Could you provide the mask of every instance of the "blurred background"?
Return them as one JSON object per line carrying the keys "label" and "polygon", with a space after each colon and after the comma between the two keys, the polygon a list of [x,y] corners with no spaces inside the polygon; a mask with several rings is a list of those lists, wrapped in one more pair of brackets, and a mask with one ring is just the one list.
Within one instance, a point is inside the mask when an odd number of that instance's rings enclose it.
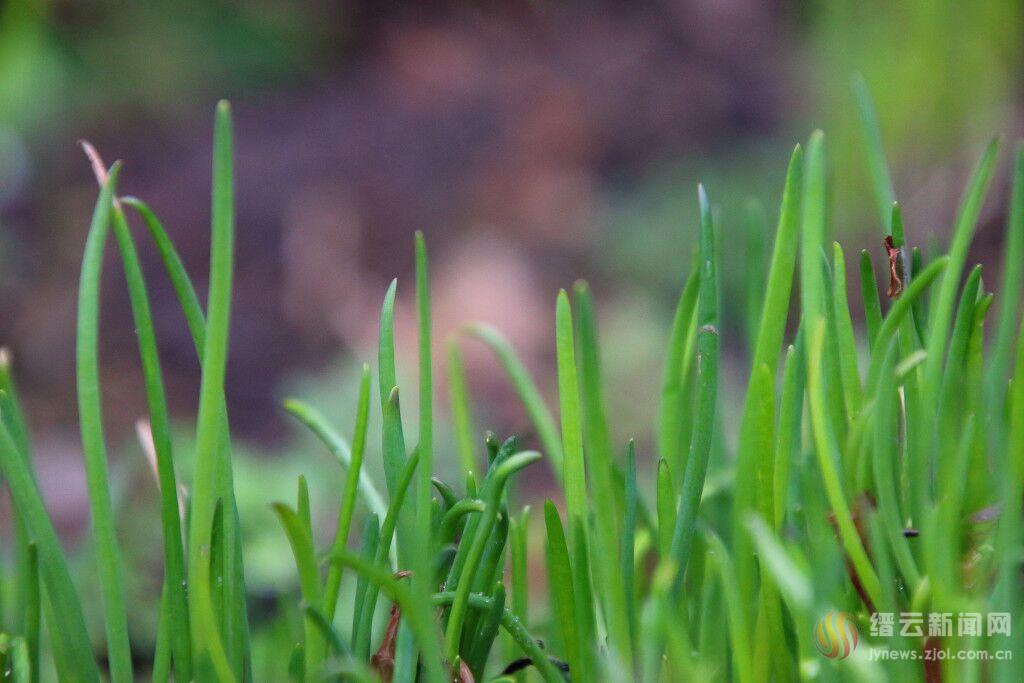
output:
{"label": "blurred background", "polygon": [[[828,132],[833,234],[843,240],[848,260],[864,247],[884,257],[850,86],[860,72],[873,93],[911,244],[932,247],[947,238],[965,176],[991,134],[1011,140],[1024,128],[1021,3],[974,0],[828,1],[700,0],[476,3],[215,1],[156,2],[6,0],[0,4],[0,339],[11,351],[33,432],[40,478],[59,526],[75,549],[87,525],[74,384],[74,326],[78,271],[96,187],[77,140],[91,140],[108,161],[124,159],[120,191],[145,198],[161,216],[201,289],[207,267],[212,110],[217,98],[232,99],[236,123],[237,259],[228,387],[250,582],[269,593],[293,573],[266,502],[291,496],[295,473],[311,475],[318,517],[329,532],[341,475],[332,461],[278,407],[287,394],[305,397],[350,433],[359,363],[374,360],[379,304],[390,278],[399,277],[398,336],[405,386],[416,386],[412,276],[413,230],[424,230],[431,252],[442,469],[458,470],[446,427],[443,341],[472,319],[491,322],[508,336],[549,397],[554,387],[553,311],[556,290],[583,276],[595,292],[616,439],[637,437],[642,461],[653,458],[652,426],[667,330],[696,236],[696,182],[704,181],[718,213],[723,260],[724,345],[728,360],[723,421],[743,380],[749,311],[757,306],[763,274],[738,268],[744,249],[769,254],[788,153],[816,126]],[[107,258],[102,326],[104,401],[119,506],[132,508],[121,535],[144,539],[157,526],[156,490],[131,428],[146,409],[127,296],[117,258]],[[153,247],[139,234],[171,403],[181,429],[176,452],[186,478],[199,373],[190,338]],[[478,428],[532,436],[522,409],[492,357],[474,341],[462,340]],[[997,283],[1007,187],[1005,151],[971,257],[986,264],[986,283]],[[138,586],[138,630],[153,630],[147,607],[158,592],[161,553],[155,540],[128,560],[153,567],[151,583]],[[539,470],[529,482],[539,498],[549,481]]]}

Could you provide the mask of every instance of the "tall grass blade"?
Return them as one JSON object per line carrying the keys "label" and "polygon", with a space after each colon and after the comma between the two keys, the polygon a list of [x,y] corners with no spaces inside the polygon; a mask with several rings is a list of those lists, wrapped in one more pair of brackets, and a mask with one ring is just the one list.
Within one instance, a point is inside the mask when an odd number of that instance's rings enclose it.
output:
{"label": "tall grass blade", "polygon": [[463,470],[469,472],[477,471],[475,437],[476,433],[463,362],[457,340],[453,338],[447,342],[447,374],[453,426],[455,431],[457,446]]}
{"label": "tall grass blade", "polygon": [[998,295],[998,309],[994,336],[990,353],[986,362],[985,384],[986,400],[986,422],[996,421],[989,431],[995,435],[990,444],[992,452],[999,452],[1003,450],[1000,436],[1006,432],[1000,418],[1004,413],[1007,388],[1007,376],[1012,360],[1014,335],[1017,327],[1024,284],[1024,141],[1019,141],[1014,158],[1013,185],[1007,222],[1002,281]]}
{"label": "tall grass blade", "polygon": [[120,168],[115,162],[100,193],[84,251],[79,290],[76,359],[79,414],[93,535],[96,552],[112,681],[116,683],[129,683],[133,677],[125,604],[123,571],[114,520],[110,493],[106,446],[103,432],[98,352],[100,282],[104,249],[109,231],[113,194]]}
{"label": "tall grass blade", "polygon": [[563,464],[563,484],[568,522],[570,526],[570,545],[575,544],[574,533],[576,519],[587,520],[587,508],[586,467],[584,461],[578,377],[577,373],[572,315],[567,293],[562,289],[557,296],[555,319],[555,327],[562,442]]}
{"label": "tall grass blade", "polygon": [[696,311],[700,280],[699,262],[696,256],[677,303],[665,356],[659,410],[658,433],[658,448],[661,456],[673,470],[674,476],[681,484],[685,468],[691,421],[686,409],[688,396],[692,346],[696,337]]}
{"label": "tall grass blade", "polygon": [[714,229],[710,205],[703,186],[697,186],[701,221],[700,244],[700,293],[698,301],[697,374],[698,391],[694,431],[691,440],[677,518],[672,539],[671,556],[676,565],[672,588],[672,596],[677,602],[681,594],[683,580],[690,553],[701,495],[703,491],[715,422],[718,380],[719,340],[717,267],[714,246]]}
{"label": "tall grass blade", "polygon": [[[620,508],[613,488],[615,474],[611,438],[607,422],[602,383],[596,317],[589,288],[585,282],[579,280],[574,286],[576,309],[581,392],[582,396],[584,449],[588,456],[589,464],[588,471],[594,509],[595,526],[594,551],[604,558],[617,557],[618,551]],[[627,616],[626,600],[621,579],[613,569],[614,564],[594,563],[594,570],[599,584],[603,612],[609,635],[609,644],[626,663],[632,660],[632,649]]]}
{"label": "tall grass blade", "polygon": [[[272,506],[284,529],[291,547],[299,577],[302,601],[309,605],[320,605],[321,597],[320,577],[312,540],[304,514],[296,511],[282,503],[277,503]],[[305,659],[304,668],[308,680],[317,680],[319,670],[325,654],[325,641],[320,629],[315,622],[315,617],[305,614],[303,650]]]}
{"label": "tall grass blade", "polygon": [[123,265],[129,293],[144,376],[151,431],[160,491],[160,513],[163,538],[166,594],[164,605],[168,611],[168,631],[170,635],[176,681],[189,681],[191,676],[191,654],[190,650],[184,551],[178,499],[178,486],[174,469],[169,416],[152,315],[140,262],[123,210],[116,204],[113,208],[113,226]]}
{"label": "tall grass blade", "polygon": [[191,522],[189,544],[189,608],[194,660],[208,660],[218,678],[221,682],[235,679],[213,611],[209,562],[213,514],[218,492],[218,465],[224,416],[222,407],[229,327],[234,234],[232,149],[230,109],[226,102],[221,102],[217,109],[214,138],[214,169],[210,282],[196,436],[195,468],[191,501]]}
{"label": "tall grass blade", "polygon": [[[896,198],[891,177],[886,159],[880,130],[874,105],[864,79],[859,74],[853,78],[852,88],[865,140],[865,146],[874,193],[879,212],[880,223],[885,233],[892,233],[891,208]],[[901,239],[897,246],[903,245]]]}

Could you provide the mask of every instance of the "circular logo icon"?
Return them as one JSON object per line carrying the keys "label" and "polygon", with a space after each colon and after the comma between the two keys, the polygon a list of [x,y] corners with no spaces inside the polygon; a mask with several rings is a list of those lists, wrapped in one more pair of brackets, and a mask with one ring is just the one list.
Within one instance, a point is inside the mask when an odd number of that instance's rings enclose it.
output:
{"label": "circular logo icon", "polygon": [[818,620],[815,629],[815,645],[819,652],[824,656],[831,659],[841,660],[847,657],[856,649],[859,639],[859,635],[852,617],[847,612],[833,612],[829,611]]}

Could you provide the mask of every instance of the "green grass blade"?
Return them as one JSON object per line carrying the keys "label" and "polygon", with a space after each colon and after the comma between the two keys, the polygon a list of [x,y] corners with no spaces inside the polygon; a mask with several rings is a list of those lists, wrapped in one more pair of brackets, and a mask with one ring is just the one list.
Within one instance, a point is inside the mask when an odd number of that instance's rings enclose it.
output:
{"label": "green grass blade", "polygon": [[153,320],[139,257],[124,214],[120,206],[113,206],[113,227],[123,263],[143,371],[160,492],[160,512],[164,554],[164,580],[167,587],[166,605],[176,681],[188,681],[191,677],[191,659],[186,591],[185,560],[178,500],[178,487],[174,469],[169,416]]}
{"label": "green grass blade", "polygon": [[[428,605],[415,599],[410,591],[378,564],[367,562],[364,558],[344,550],[338,553],[332,553],[331,561],[340,562],[362,575],[378,590],[383,590],[399,604],[404,619],[408,624],[423,655],[422,660],[426,675],[426,680],[435,683],[442,683],[446,680],[441,661],[439,645],[432,618]],[[415,456],[409,460],[414,462]]]}
{"label": "green grass blade", "polygon": [[893,338],[903,322],[911,312],[914,304],[925,292],[930,285],[946,267],[949,261],[948,257],[944,256],[935,260],[916,276],[910,285],[896,301],[885,318],[879,332],[875,347],[876,353],[872,354],[867,377],[866,390],[867,395],[873,395],[880,377],[882,354],[877,351],[885,348],[889,341]]}
{"label": "green grass blade", "polygon": [[870,349],[874,348],[881,322],[881,311],[879,295],[871,255],[867,250],[862,250],[860,257],[860,279],[866,329]]}
{"label": "green grass blade", "polygon": [[638,494],[636,476],[635,442],[631,439],[627,445],[624,494],[625,508],[623,524],[623,533],[620,540],[620,574],[625,600],[626,615],[633,652],[636,652],[638,633],[637,629],[635,564],[635,550],[638,502]]}
{"label": "green grass blade", "polygon": [[546,529],[546,558],[549,600],[553,606],[554,614],[564,652],[565,660],[569,663],[570,671],[582,671],[579,652],[580,640],[575,614],[575,597],[572,570],[567,543],[559,514],[553,503],[549,499],[545,504],[544,512]]}
{"label": "green grass blade", "polygon": [[578,675],[580,680],[598,680],[597,650],[597,631],[594,611],[595,607],[587,535],[583,519],[575,519],[576,529],[572,552],[573,561],[571,565],[575,603],[574,616],[579,634],[579,653],[581,668]]}
{"label": "green grass blade", "polygon": [[10,350],[5,347],[0,347],[0,416],[17,448],[28,463],[32,452],[31,443],[18,392],[12,373],[12,358]]}
{"label": "green grass blade", "polygon": [[[345,549],[349,535],[358,488],[363,480],[362,465],[366,442],[370,397],[370,367],[364,363],[360,383],[357,414],[352,447],[345,481],[342,504],[339,509],[338,523],[331,550]],[[328,621],[333,621],[336,609],[341,580],[341,565],[333,565],[329,568],[324,591],[323,612]],[[366,484],[372,486],[366,478]]]}
{"label": "green grass blade", "polygon": [[518,518],[512,517],[510,531],[510,570],[512,583],[511,602],[512,611],[516,614],[521,615],[522,621],[527,622],[529,602],[528,554],[529,548],[529,520],[530,506],[525,506]]}
{"label": "green grass blade", "polygon": [[[539,641],[531,636],[522,624],[522,619],[506,608],[501,616],[501,625],[510,635],[526,656],[530,658],[533,664],[538,670],[546,683],[563,683],[565,678],[558,670],[542,648]],[[469,606],[478,610],[489,610],[493,604],[493,598],[472,593],[469,598]],[[444,592],[433,595],[433,603],[440,606],[449,605],[454,601],[456,596],[454,592]]]}
{"label": "green grass blade", "polygon": [[8,483],[14,508],[37,548],[39,574],[45,593],[47,627],[58,674],[64,680],[75,680],[98,683],[100,678],[86,626],[81,604],[56,533],[52,524],[33,476],[3,421],[0,421],[0,470]]}
{"label": "green grass blade", "polygon": [[719,537],[712,530],[704,528],[702,535],[709,548],[709,555],[713,560],[718,572],[725,600],[728,617],[729,633],[732,651],[732,678],[739,683],[748,683],[754,679],[751,666],[753,659],[749,643],[749,633],[746,615],[747,607],[742,601],[738,580],[727,550]]}
{"label": "green grass blade", "polygon": [[787,350],[786,360],[784,365],[782,391],[779,407],[777,438],[775,449],[775,468],[773,473],[774,529],[781,528],[785,520],[790,487],[790,467],[800,454],[806,362],[803,357],[803,341],[800,333],[796,346],[791,345]]}
{"label": "green grass blade", "polygon": [[483,680],[484,667],[500,627],[501,618],[504,613],[506,595],[504,584],[499,580],[492,593],[492,604],[482,617],[479,633],[474,642],[472,650],[465,660],[473,673],[475,679]]}
{"label": "green grass blade", "polygon": [[570,525],[570,546],[574,543],[574,519],[587,520],[586,468],[584,463],[578,377],[576,368],[575,349],[572,315],[567,293],[561,289],[556,300],[556,353],[557,359],[563,459],[563,487],[565,496],[567,517]]}
{"label": "green grass blade", "polygon": [[[865,137],[865,146],[874,193],[879,212],[880,222],[886,234],[892,232],[891,209],[896,197],[885,154],[875,109],[867,86],[862,76],[856,75],[853,81],[853,91],[863,133]],[[901,238],[897,246],[903,245]]]}
{"label": "green grass blade", "polygon": [[[232,610],[232,617],[229,623],[228,646],[238,671],[245,674],[250,668],[246,608],[244,592],[244,569],[242,564],[239,522],[232,481],[230,435],[226,408],[222,395],[221,406],[220,449],[217,456],[215,489],[226,500],[229,512],[225,520],[226,561],[234,568],[226,576],[225,592]],[[206,322],[196,291],[172,242],[154,212],[142,201],[133,197],[123,197],[120,202],[136,209],[142,217],[160,256],[188,326],[199,361],[203,363],[206,335]]]}
{"label": "green grass blade", "polygon": [[506,482],[511,475],[541,458],[540,454],[534,451],[526,451],[514,455],[498,465],[492,480],[484,488],[486,508],[482,514],[471,543],[456,590],[456,600],[453,602],[445,635],[445,652],[450,662],[460,653],[460,642],[464,620],[466,615],[467,601],[482,557],[500,510],[502,493]]}
{"label": "green grass blade", "polygon": [[306,619],[310,619],[315,627],[316,627],[324,641],[334,653],[347,657],[351,657],[351,652],[338,633],[331,622],[327,618],[316,606],[306,603],[301,603],[300,608]]}
{"label": "green grass blade", "polygon": [[217,480],[224,412],[222,408],[229,328],[234,235],[232,153],[230,108],[226,102],[221,102],[217,109],[214,139],[214,167],[210,282],[196,436],[195,469],[191,499],[191,531],[189,541],[189,610],[192,632],[194,667],[205,658],[211,663],[218,678],[223,682],[235,679],[214,614],[211,593],[209,559],[213,514],[218,491]]}
{"label": "green grass blade", "polygon": [[805,177],[803,191],[800,266],[801,285],[800,289],[802,314],[805,322],[813,327],[818,318],[826,319],[825,287],[822,277],[821,257],[824,242],[825,226],[825,190],[826,175],[824,151],[824,134],[820,131],[815,131],[810,137],[807,148]]}
{"label": "green grass blade", "polygon": [[103,433],[98,352],[100,282],[104,249],[109,230],[113,193],[120,167],[116,163],[111,169],[96,206],[84,251],[79,290],[76,358],[79,414],[93,535],[96,551],[112,680],[116,683],[129,683],[133,677],[125,606],[123,571],[118,544],[110,492],[105,439]]}
{"label": "green grass blade", "polygon": [[699,263],[696,259],[682,290],[676,307],[665,357],[659,409],[658,435],[658,447],[661,457],[668,462],[680,484],[685,470],[688,437],[687,379],[691,365],[690,359],[691,339],[695,339],[696,311],[700,280]]}
{"label": "green grass blade", "polygon": [[880,583],[868,557],[855,526],[843,490],[836,464],[839,460],[835,437],[831,430],[825,404],[825,390],[823,384],[823,359],[826,325],[824,318],[819,318],[811,330],[808,360],[808,390],[814,438],[818,461],[827,497],[836,521],[842,546],[855,570],[867,595],[875,605],[880,604],[881,592]]}
{"label": "green grass blade", "polygon": [[924,396],[936,396],[939,389],[943,364],[956,297],[968,250],[994,168],[999,148],[998,137],[990,142],[972,175],[958,213],[949,252],[949,264],[944,273],[937,293],[929,308],[926,350],[928,355],[925,361],[923,373],[924,382],[923,387]]}
{"label": "green grass blade", "polygon": [[192,282],[174,245],[160,221],[150,207],[142,201],[134,197],[123,197],[119,200],[124,205],[130,206],[138,211],[158,251],[178,300],[201,361],[202,350],[205,346],[206,323],[200,302]]}
{"label": "green grass blade", "polygon": [[462,357],[457,340],[453,338],[447,342],[447,370],[452,418],[458,450],[464,472],[477,471],[475,440],[476,433]]}
{"label": "green grass blade", "polygon": [[[363,614],[366,609],[374,609],[367,606],[367,598],[369,586],[365,576],[359,575],[354,596],[351,636],[352,649],[356,657],[364,661],[369,658],[368,645],[370,635],[363,632]],[[376,514],[371,513],[364,522],[362,533],[362,543],[360,555],[365,561],[370,562],[375,558],[380,538],[379,520]],[[360,643],[366,643],[365,649],[359,650]]]}
{"label": "green grass blade", "polygon": [[[1010,400],[1010,412],[1008,447],[1002,479],[1001,512],[993,546],[997,581],[990,597],[990,611],[1019,613],[1021,602],[1021,590],[1019,584],[1020,549],[1023,537],[1021,515],[1024,490],[1024,322],[1022,322],[1018,334],[1018,342]],[[996,669],[995,681],[1019,681],[1022,667],[1019,662],[1011,660]],[[1015,656],[1020,654],[1019,632],[1011,636],[997,636],[991,644],[992,649],[1009,649],[1016,645]]]}
{"label": "green grass blade", "polygon": [[718,292],[716,257],[714,251],[714,229],[710,206],[703,186],[698,186],[701,219],[700,256],[700,292],[698,304],[697,370],[698,391],[694,431],[692,435],[680,502],[672,539],[671,556],[676,565],[672,589],[673,598],[677,600],[681,594],[683,580],[690,553],[699,505],[704,486],[714,429],[717,398],[719,349]]}
{"label": "green grass blade", "polygon": [[1024,140],[1017,144],[1014,162],[1013,186],[1007,223],[1002,281],[998,296],[998,310],[991,352],[986,361],[985,385],[987,421],[996,420],[993,432],[996,436],[992,441],[992,452],[1002,452],[1000,436],[1005,428],[998,416],[1003,416],[1007,389],[1007,376],[1013,353],[1013,342],[1019,316],[1024,284]]}
{"label": "green grass blade", "polygon": [[[309,605],[319,604],[321,600],[320,578],[312,540],[309,531],[307,520],[303,519],[304,513],[295,511],[283,503],[277,503],[272,506],[284,529],[291,547],[299,577],[302,601]],[[305,618],[305,623],[303,647],[307,680],[316,680],[325,654],[325,642],[322,634],[314,619],[307,614]]]}
{"label": "green grass blade", "polygon": [[466,327],[466,333],[484,343],[495,354],[513,385],[534,427],[543,450],[551,464],[552,470],[559,481],[563,480],[563,459],[561,441],[555,421],[536,385],[508,342],[498,331],[488,325],[474,324]]}
{"label": "green grass blade", "polygon": [[[409,536],[415,544],[412,548],[413,570],[412,585],[414,598],[423,599],[433,593],[431,563],[433,559],[431,502],[433,463],[433,391],[430,293],[427,250],[422,232],[417,231],[415,237],[415,269],[418,336],[419,376],[419,428],[417,449],[420,461],[418,482],[415,497],[414,511],[416,523]],[[412,660],[410,668],[415,669],[415,654],[406,657]]]}
{"label": "green grass blade", "polygon": [[895,346],[890,343],[888,350],[879,348],[875,351],[886,356],[882,364],[883,381],[879,383],[874,399],[874,410],[872,422],[874,435],[872,466],[874,478],[874,490],[884,531],[897,565],[911,593],[915,592],[922,578],[904,532],[905,526],[900,517],[898,494],[894,477],[897,470],[897,427],[899,419],[897,388],[893,375],[893,363],[895,356]]}
{"label": "green grass blade", "polygon": [[754,369],[748,390],[740,426],[732,512],[734,549],[739,590],[744,605],[755,605],[757,571],[753,552],[740,521],[746,519],[751,510],[767,518],[776,514],[773,499],[775,428],[774,378],[767,365],[763,364]]}
{"label": "green grass blade", "polygon": [[801,195],[803,180],[803,150],[798,144],[793,151],[789,162],[769,273],[764,305],[753,355],[752,368],[768,365],[770,374],[774,377],[783,340],[795,266],[800,223]]}
{"label": "green grass blade", "polygon": [[743,213],[744,243],[743,249],[745,268],[744,276],[745,292],[743,305],[744,317],[744,331],[748,350],[752,353],[755,345],[764,308],[765,288],[768,274],[766,264],[767,259],[768,219],[763,205],[756,198],[749,198],[745,203]]}
{"label": "green grass blade", "polygon": [[847,415],[855,416],[860,410],[863,399],[863,390],[858,366],[856,345],[846,292],[846,274],[844,253],[838,242],[833,242],[833,295],[832,306],[836,326],[841,377]]}
{"label": "green grass blade", "polygon": [[663,459],[658,462],[656,477],[656,511],[658,528],[657,532],[657,545],[659,556],[666,559],[671,557],[671,545],[675,527],[678,504],[676,490],[668,463]]}
{"label": "green grass blade", "polygon": [[154,648],[152,672],[151,680],[155,683],[165,683],[170,680],[172,663],[170,621],[170,607],[167,600],[167,587],[165,582],[161,595],[156,638]]}
{"label": "green grass blade", "polygon": [[[621,513],[613,487],[614,472],[613,451],[607,420],[602,386],[596,317],[589,288],[585,282],[579,281],[574,286],[577,314],[580,386],[582,392],[584,449],[588,456],[588,465],[595,521],[594,551],[604,558],[616,557],[619,551],[618,542],[620,536],[619,519]],[[607,625],[610,645],[625,663],[632,660],[632,649],[622,580],[613,569],[614,564],[596,563],[593,567],[601,589],[603,615]]]}
{"label": "green grass blade", "polygon": [[[419,461],[418,454],[414,453],[407,461],[398,481],[381,528],[375,552],[374,562],[379,565],[385,565],[406,497],[408,489],[411,483]],[[358,631],[361,638],[355,642],[353,649],[357,654],[369,651],[369,642],[373,616],[379,589],[375,586],[370,586],[359,609],[361,622]]]}
{"label": "green grass blade", "polygon": [[[284,409],[312,432],[338,461],[347,472],[353,472],[355,460],[352,448],[330,425],[321,413],[299,399],[286,399],[283,404]],[[382,517],[387,513],[387,506],[381,494],[369,475],[360,468],[357,480],[357,487],[369,509],[374,513]]]}
{"label": "green grass blade", "polygon": [[35,542],[30,542],[27,546],[27,576],[25,602],[25,613],[23,631],[29,668],[29,678],[32,683],[36,683],[39,679],[40,648],[41,603],[39,576],[38,547]]}

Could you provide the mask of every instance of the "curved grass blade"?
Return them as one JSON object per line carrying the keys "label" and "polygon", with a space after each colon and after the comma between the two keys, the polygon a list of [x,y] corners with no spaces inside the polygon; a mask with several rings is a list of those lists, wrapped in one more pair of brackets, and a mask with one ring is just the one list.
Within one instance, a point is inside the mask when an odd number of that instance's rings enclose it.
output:
{"label": "curved grass blade", "polygon": [[[357,414],[349,466],[347,471],[342,503],[339,512],[338,524],[331,550],[338,550],[346,547],[352,520],[358,487],[363,480],[362,465],[366,442],[370,395],[370,369],[368,364],[364,364],[360,383]],[[323,613],[329,622],[334,620],[341,580],[341,566],[333,565],[329,568],[324,590]],[[367,478],[366,485],[372,487]]]}
{"label": "curved grass blade", "polygon": [[[366,578],[375,590],[383,590],[398,603],[402,611],[403,618],[408,624],[423,655],[422,661],[424,666],[427,680],[436,683],[441,683],[446,680],[441,663],[440,649],[437,636],[433,628],[433,620],[426,604],[414,599],[410,591],[377,564],[372,563],[346,550],[331,554],[331,561],[342,563]],[[413,456],[409,461],[415,463],[417,456]]]}
{"label": "curved grass blade", "polygon": [[[386,515],[381,527],[374,558],[374,562],[379,565],[384,565],[389,552],[408,489],[411,483],[419,461],[418,454],[414,453],[407,461],[398,481]],[[359,611],[361,622],[358,629],[359,638],[352,649],[357,653],[369,652],[369,641],[371,634],[372,621],[378,595],[378,588],[374,585],[369,586]]]}
{"label": "curved grass blade", "polygon": [[176,477],[174,469],[169,416],[153,320],[139,257],[124,214],[120,206],[113,206],[113,228],[120,252],[131,303],[144,379],[160,492],[160,510],[164,555],[167,616],[176,681],[188,681],[191,677],[191,664],[184,553]]}
{"label": "curved grass blade", "polygon": [[59,541],[33,476],[9,432],[4,421],[0,419],[0,469],[8,483],[15,510],[37,548],[39,576],[45,589],[46,622],[58,674],[63,680],[99,683],[100,677],[86,627],[80,599],[74,585]]}
{"label": "curved grass blade", "polygon": [[999,141],[997,137],[990,142],[972,175],[958,213],[949,252],[949,264],[945,271],[937,293],[929,309],[926,348],[927,355],[923,372],[923,396],[938,396],[948,335],[961,274],[965,265],[968,250],[994,168],[999,148]]}
{"label": "curved grass blade", "polygon": [[[948,257],[944,256],[936,259],[932,262],[912,281],[910,285],[896,301],[885,318],[878,334],[875,349],[884,349],[888,343],[894,336],[906,317],[910,313],[915,302],[921,297],[932,282],[946,267],[948,263]],[[873,395],[880,379],[882,354],[877,352],[872,354],[867,377],[866,390],[867,395]]]}
{"label": "curved grass blade", "polygon": [[501,503],[501,498],[505,483],[512,474],[540,459],[540,454],[534,451],[525,451],[512,456],[497,466],[493,478],[484,489],[486,507],[480,518],[456,588],[456,599],[452,605],[445,634],[445,652],[450,662],[459,655],[460,641],[463,623],[466,615],[466,605],[483,552],[496,522]]}
{"label": "curved grass blade", "polygon": [[[337,433],[322,414],[310,405],[298,399],[286,399],[282,404],[284,409],[312,432],[348,472],[355,470],[353,450],[341,435]],[[357,489],[362,495],[368,508],[374,513],[382,517],[386,514],[387,507],[380,492],[368,474],[359,469],[357,480]],[[346,492],[348,485],[348,474],[346,480]]]}
{"label": "curved grass blade", "polygon": [[[226,574],[224,592],[231,607],[227,645],[233,654],[230,659],[236,663],[236,669],[241,675],[251,670],[248,629],[244,591],[244,569],[242,565],[241,538],[231,470],[231,447],[226,405],[221,395],[220,443],[216,467],[216,488],[219,496],[227,501],[228,514],[225,519],[225,561],[234,569]],[[203,364],[206,339],[206,320],[194,287],[179,255],[163,226],[150,207],[136,197],[121,197],[120,202],[135,209],[142,217],[153,242],[157,248],[190,332],[200,364]]]}
{"label": "curved grass blade", "polygon": [[473,324],[465,327],[466,333],[484,343],[495,355],[507,374],[536,430],[539,441],[557,479],[561,482],[563,478],[563,460],[561,440],[553,417],[529,373],[503,335],[491,326],[480,324]]}
{"label": "curved grass blade", "polygon": [[313,624],[319,631],[323,640],[330,648],[336,654],[346,657],[351,657],[351,652],[327,617],[316,606],[304,602],[300,604],[300,609],[308,620],[311,620]]}
{"label": "curved grass blade", "polygon": [[111,676],[114,683],[129,683],[133,677],[125,606],[123,573],[110,493],[105,437],[103,433],[98,354],[99,294],[103,254],[109,229],[113,195],[120,166],[115,162],[100,193],[85,246],[79,289],[76,358],[79,413],[93,536],[95,542]]}
{"label": "curved grass blade", "polygon": [[837,445],[829,424],[829,418],[825,404],[825,392],[823,384],[823,357],[826,321],[820,317],[811,329],[808,359],[808,391],[814,439],[823,483],[828,500],[834,514],[842,545],[867,595],[873,604],[880,604],[881,586],[856,529],[842,487],[836,465],[839,461]]}

